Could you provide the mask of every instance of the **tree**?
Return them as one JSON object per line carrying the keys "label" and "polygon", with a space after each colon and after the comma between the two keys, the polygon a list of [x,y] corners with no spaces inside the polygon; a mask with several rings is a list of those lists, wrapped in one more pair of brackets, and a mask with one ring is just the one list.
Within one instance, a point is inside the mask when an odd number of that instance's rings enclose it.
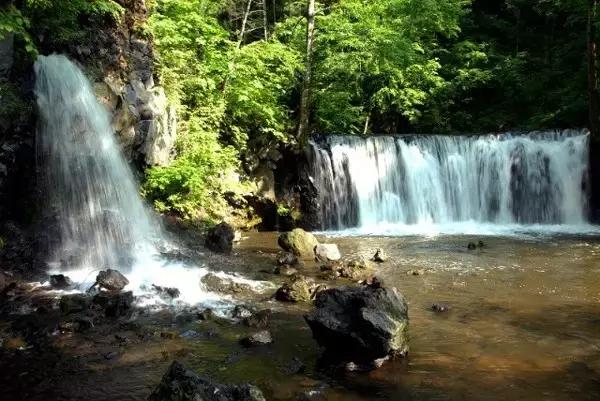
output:
{"label": "tree", "polygon": [[310,103],[312,79],[312,58],[314,41],[315,27],[315,0],[308,0],[306,15],[306,48],[305,61],[304,76],[301,95],[297,138],[300,144],[303,145],[308,142],[310,114]]}

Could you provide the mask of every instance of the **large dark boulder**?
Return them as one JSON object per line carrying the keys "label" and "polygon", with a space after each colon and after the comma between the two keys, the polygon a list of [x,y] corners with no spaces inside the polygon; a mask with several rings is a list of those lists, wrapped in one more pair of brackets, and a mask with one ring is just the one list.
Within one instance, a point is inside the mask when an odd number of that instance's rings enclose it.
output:
{"label": "large dark boulder", "polygon": [[171,365],[159,384],[154,390],[147,401],[259,401],[265,401],[263,394],[257,387],[247,384],[237,386],[231,385],[226,385],[215,383],[204,377],[201,377],[192,371],[187,369],[180,363],[175,360]]}
{"label": "large dark boulder", "polygon": [[103,310],[106,317],[117,317],[126,315],[130,310],[134,300],[133,294],[130,290],[126,292],[101,292],[94,296],[93,303],[98,306]]}
{"label": "large dark boulder", "polygon": [[208,232],[205,239],[205,246],[214,252],[221,253],[229,253],[232,251],[234,236],[235,238],[235,232],[233,227],[225,222],[221,222],[221,223],[211,228]]}
{"label": "large dark boulder", "polygon": [[326,349],[327,354],[343,362],[355,362],[363,364],[369,364],[376,360],[407,354],[409,346],[408,325],[409,321],[407,304],[403,296],[394,288],[385,288],[378,284],[359,286],[347,286],[325,290],[318,293],[315,300],[316,309],[304,316],[316,341]]}

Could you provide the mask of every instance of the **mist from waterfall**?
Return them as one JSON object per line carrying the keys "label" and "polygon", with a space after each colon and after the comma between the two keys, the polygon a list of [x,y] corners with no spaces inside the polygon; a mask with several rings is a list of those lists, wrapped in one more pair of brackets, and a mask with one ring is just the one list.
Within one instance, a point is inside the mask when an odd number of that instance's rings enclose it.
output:
{"label": "mist from waterfall", "polygon": [[[188,303],[200,303],[218,306],[223,303],[223,296],[206,291],[199,279],[208,272],[208,268],[170,261],[162,256],[158,246],[173,247],[164,237],[159,220],[145,204],[138,193],[138,185],[116,141],[108,111],[97,101],[90,83],[81,70],[63,55],[39,56],[35,64],[36,81],[35,90],[40,118],[37,137],[37,156],[44,201],[42,208],[45,217],[43,231],[47,236],[47,261],[51,274],[62,273],[69,275],[83,290],[93,283],[98,271],[108,268],[120,270],[131,281],[128,287],[137,295],[146,296],[146,301],[152,302],[151,285],[175,287],[181,291],[180,299]],[[220,272],[216,274],[260,288],[262,284]]]}
{"label": "mist from waterfall", "polygon": [[460,227],[483,225],[489,226],[582,225],[587,224],[588,152],[589,134],[585,131],[567,130],[529,133],[524,135],[442,136],[438,135],[354,137],[350,136],[326,136],[310,143],[309,152],[313,183],[317,189],[322,229],[337,230],[353,228],[380,232],[383,227],[401,226],[418,233],[419,227],[454,226],[453,231],[460,231]]}

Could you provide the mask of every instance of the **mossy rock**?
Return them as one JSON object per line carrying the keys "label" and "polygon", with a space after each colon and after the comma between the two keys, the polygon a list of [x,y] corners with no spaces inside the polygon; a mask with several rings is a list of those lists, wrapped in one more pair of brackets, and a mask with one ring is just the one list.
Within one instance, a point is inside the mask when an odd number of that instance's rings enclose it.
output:
{"label": "mossy rock", "polygon": [[314,235],[299,228],[297,228],[289,232],[283,233],[279,236],[278,241],[279,246],[285,250],[305,259],[310,259],[314,258],[314,249],[319,243]]}

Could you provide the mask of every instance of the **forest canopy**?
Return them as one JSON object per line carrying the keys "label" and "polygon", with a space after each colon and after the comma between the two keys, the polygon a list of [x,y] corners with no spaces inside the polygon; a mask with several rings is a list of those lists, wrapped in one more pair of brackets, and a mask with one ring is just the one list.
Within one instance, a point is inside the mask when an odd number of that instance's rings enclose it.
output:
{"label": "forest canopy", "polygon": [[[597,56],[597,0],[268,0],[148,0],[150,20],[141,28],[154,37],[157,77],[178,112],[178,132],[177,157],[171,166],[148,169],[144,191],[160,210],[191,216],[204,209],[209,215],[226,204],[224,193],[234,197],[250,189],[235,176],[249,176],[261,164],[271,168],[283,149],[300,149],[313,133],[365,135],[387,133],[456,134],[589,126],[593,133],[598,131]],[[34,39],[51,31],[57,40],[74,41],[87,33],[83,21],[121,17],[123,3],[110,0],[24,0],[2,9],[0,33],[14,32],[32,55],[36,52]]]}

